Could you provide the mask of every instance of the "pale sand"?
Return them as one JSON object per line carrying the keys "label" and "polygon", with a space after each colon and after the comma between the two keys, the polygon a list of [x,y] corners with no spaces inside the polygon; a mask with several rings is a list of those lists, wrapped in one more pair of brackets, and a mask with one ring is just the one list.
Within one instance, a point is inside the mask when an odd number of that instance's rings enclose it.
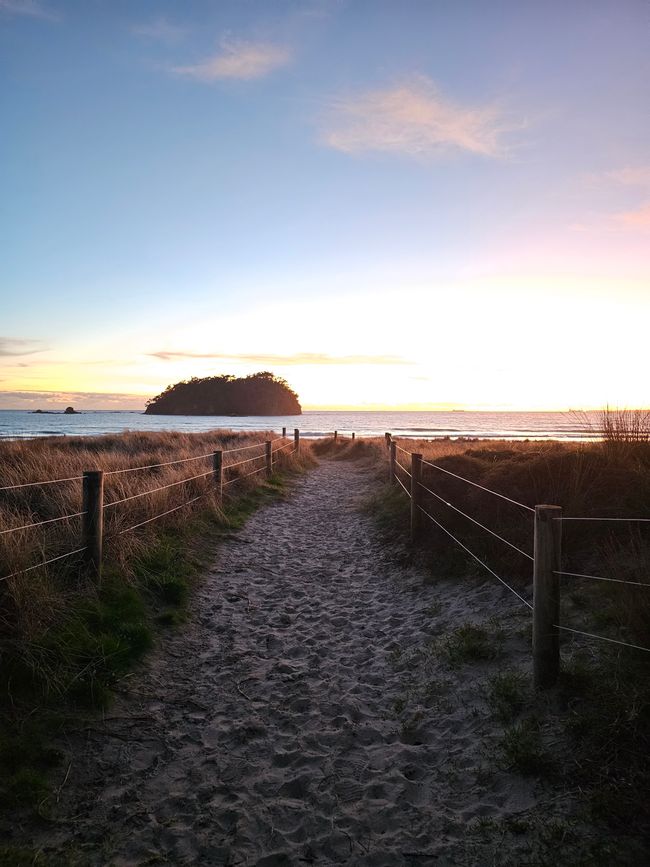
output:
{"label": "pale sand", "polygon": [[[576,805],[561,790],[500,768],[497,745],[503,729],[490,712],[484,694],[488,674],[518,667],[529,673],[529,653],[524,633],[530,613],[495,581],[450,581],[397,565],[394,552],[382,546],[371,519],[358,509],[376,483],[369,469],[346,462],[325,462],[299,482],[291,497],[258,510],[238,537],[224,543],[216,552],[216,563],[194,596],[189,624],[170,635],[132,678],[105,720],[67,741],[72,764],[56,811],[63,821],[34,835],[47,852],[69,843],[82,848],[92,864],[319,865],[540,864],[529,852],[543,848],[544,820],[569,818]],[[432,640],[466,621],[485,623],[497,615],[507,637],[499,659],[454,669],[430,649]],[[484,822],[513,816],[530,824],[523,834]]]}

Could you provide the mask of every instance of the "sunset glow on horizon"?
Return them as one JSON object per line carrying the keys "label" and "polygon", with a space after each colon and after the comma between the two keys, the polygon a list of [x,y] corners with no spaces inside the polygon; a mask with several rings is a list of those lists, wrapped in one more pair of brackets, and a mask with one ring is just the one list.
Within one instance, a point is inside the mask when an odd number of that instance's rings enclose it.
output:
{"label": "sunset glow on horizon", "polygon": [[0,409],[144,409],[145,401],[179,379],[269,370],[287,380],[305,408],[557,410],[648,406],[647,333],[650,316],[650,77],[647,6],[644,2],[456,4],[287,0],[278,4],[148,1],[81,4],[59,0],[0,0],[1,111],[9,134],[0,140],[1,230]]}

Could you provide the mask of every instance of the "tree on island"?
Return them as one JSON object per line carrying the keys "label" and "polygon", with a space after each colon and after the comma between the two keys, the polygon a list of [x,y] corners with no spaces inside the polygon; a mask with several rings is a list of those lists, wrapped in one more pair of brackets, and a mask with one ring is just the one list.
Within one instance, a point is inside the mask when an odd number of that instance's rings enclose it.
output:
{"label": "tree on island", "polygon": [[195,377],[169,386],[159,395],[147,401],[145,414],[187,415],[300,415],[302,411],[297,395],[283,379],[268,371],[264,371],[240,378],[228,375],[200,378]]}

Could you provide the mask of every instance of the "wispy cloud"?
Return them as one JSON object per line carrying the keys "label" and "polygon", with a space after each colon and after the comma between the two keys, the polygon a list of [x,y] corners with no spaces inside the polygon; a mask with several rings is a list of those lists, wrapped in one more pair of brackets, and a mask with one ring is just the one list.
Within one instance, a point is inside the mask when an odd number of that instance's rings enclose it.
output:
{"label": "wispy cloud", "polygon": [[44,351],[45,348],[40,341],[25,339],[0,337],[0,357],[17,356],[22,356],[39,352]]}
{"label": "wispy cloud", "polygon": [[174,67],[172,71],[179,75],[205,82],[227,79],[249,80],[262,78],[289,63],[291,59],[291,53],[287,47],[270,43],[226,39],[221,42],[220,51],[211,57],[192,65]]}
{"label": "wispy cloud", "polygon": [[142,408],[146,399],[144,396],[125,393],[112,393],[69,391],[32,391],[4,390],[0,389],[0,407],[7,408],[31,408],[41,406],[45,406],[53,408],[61,408],[67,405],[73,405],[77,408],[87,409],[96,408],[132,409],[137,410]]}
{"label": "wispy cloud", "polygon": [[430,79],[420,76],[409,81],[386,89],[372,90],[334,101],[326,115],[322,139],[326,145],[346,153],[378,151],[418,155],[435,155],[454,149],[491,157],[503,156],[505,152],[504,134],[514,127],[506,121],[503,111],[494,105],[464,106],[445,99]]}
{"label": "wispy cloud", "polygon": [[264,365],[282,365],[286,366],[317,365],[409,365],[413,363],[399,356],[387,355],[351,355],[335,356],[324,353],[295,353],[290,355],[206,353],[175,351],[159,351],[148,354],[164,361],[188,359],[208,359],[252,363]]}
{"label": "wispy cloud", "polygon": [[640,187],[646,189],[650,189],[650,166],[646,165],[640,166],[629,166],[608,172],[603,176],[607,179],[623,185]]}
{"label": "wispy cloud", "polygon": [[136,36],[148,40],[167,43],[173,43],[178,41],[184,37],[187,33],[187,28],[172,23],[166,18],[161,16],[151,21],[139,24],[132,25],[130,28],[131,33]]}
{"label": "wispy cloud", "polygon": [[[590,187],[603,188],[611,195],[615,194],[617,198],[626,200],[627,207],[620,204],[616,210],[612,209],[607,213],[594,218],[591,222],[581,222],[571,225],[574,230],[585,231],[596,228],[617,232],[623,231],[644,232],[650,229],[650,164],[638,164],[584,176],[587,183]],[[628,188],[624,194],[621,188]]]}
{"label": "wispy cloud", "polygon": [[615,214],[613,218],[619,225],[638,230],[650,230],[650,202],[637,208]]}
{"label": "wispy cloud", "polygon": [[619,226],[634,230],[650,231],[650,202],[647,201],[647,197],[650,192],[650,165],[630,166],[608,173],[612,180],[620,184],[633,187],[641,192],[643,200],[637,205],[613,215],[613,219]]}
{"label": "wispy cloud", "polygon": [[56,13],[36,0],[0,0],[0,15],[23,16],[53,21],[59,19]]}

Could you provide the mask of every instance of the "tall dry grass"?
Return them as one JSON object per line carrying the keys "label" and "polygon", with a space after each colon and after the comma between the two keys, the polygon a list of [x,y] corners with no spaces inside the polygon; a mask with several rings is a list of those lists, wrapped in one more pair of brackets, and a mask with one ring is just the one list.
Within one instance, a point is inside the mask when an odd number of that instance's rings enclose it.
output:
{"label": "tall dry grass", "polygon": [[[299,455],[292,455],[293,443],[277,453],[273,476],[266,480],[264,440],[272,435],[217,431],[198,434],[164,433],[132,433],[94,438],[49,439],[0,443],[0,489],[0,519],[0,542],[0,616],[0,807],[32,806],[42,812],[51,794],[49,772],[56,755],[50,747],[51,735],[84,708],[106,707],[118,682],[152,644],[157,629],[181,624],[192,583],[201,573],[210,551],[201,552],[201,543],[240,525],[257,505],[282,491],[284,473],[302,470],[312,462],[309,444],[303,444]],[[80,518],[12,531],[17,527],[81,512],[83,470],[105,470],[104,580],[98,584],[84,574],[78,554],[39,569],[30,567],[80,547]],[[225,487],[223,501],[218,501],[212,472],[212,453],[220,448],[224,453],[224,480],[237,480]],[[197,497],[195,502],[131,531],[135,526]],[[61,483],[10,488],[14,485],[68,478]],[[230,451],[255,444],[252,450]],[[262,473],[247,475],[259,467]]]}
{"label": "tall dry grass", "polygon": [[[20,571],[81,547],[81,518],[8,532],[14,528],[81,512],[82,484],[80,478],[84,470],[103,469],[105,473],[104,564],[128,578],[135,564],[162,529],[181,523],[198,511],[219,517],[222,513],[211,474],[111,507],[111,503],[211,471],[213,450],[224,450],[224,479],[241,478],[224,489],[224,506],[255,487],[265,473],[243,477],[252,470],[265,465],[264,434],[239,434],[227,430],[204,433],[128,433],[91,438],[41,439],[33,441],[8,441],[0,443],[0,487],[59,479],[74,479],[60,483],[0,490],[0,579],[19,571],[15,577],[0,581],[0,648],[7,638],[27,642],[44,633],[50,625],[60,619],[80,593],[90,592],[81,572],[79,555],[28,571]],[[129,532],[122,532],[133,525],[146,521],[201,494],[197,503]],[[279,469],[295,463],[290,448],[277,453]],[[187,462],[127,472],[119,471],[180,460]],[[227,466],[252,457],[257,459],[229,471]],[[250,451],[227,452],[256,443],[262,443]]]}
{"label": "tall dry grass", "polygon": [[[632,827],[640,840],[650,832],[650,652],[562,632],[562,671],[556,694],[536,697],[524,710],[537,724],[550,718],[564,726],[569,749],[558,772],[558,784],[577,793],[597,826],[626,836]],[[421,452],[427,460],[531,507],[539,503],[561,504],[567,517],[650,517],[650,444],[642,413],[604,415],[600,441],[587,443],[478,442],[402,440],[399,444],[408,451]],[[561,581],[561,624],[606,638],[650,648],[650,588],[564,576]],[[563,524],[563,571],[650,584],[650,524],[574,521]],[[416,548],[409,548],[409,500],[399,486],[382,485],[370,505],[387,542],[405,555],[426,559],[434,576],[457,579],[459,596],[469,580],[497,581],[432,523],[425,520],[423,538]],[[425,465],[423,484],[528,553],[533,553],[533,515],[528,511]],[[532,562],[428,494],[424,507],[481,559],[527,598],[532,600]],[[388,478],[388,453],[383,439],[359,443],[319,444],[317,450],[339,459],[364,457],[384,481]],[[504,607],[495,606],[490,614],[498,618],[506,608],[509,591],[503,587]],[[409,456],[399,452],[399,461],[409,470]],[[407,487],[410,479],[403,470],[398,470]]]}
{"label": "tall dry grass", "polygon": [[[410,452],[419,452],[426,461],[504,495],[530,508],[543,503],[562,506],[565,517],[650,517],[650,442],[646,412],[604,413],[600,441],[577,443],[397,439],[398,476],[409,489]],[[650,584],[650,523],[570,521],[563,524],[563,571]],[[603,631],[605,635],[650,647],[650,591],[643,587],[565,577],[562,586],[566,624],[587,631]],[[424,486],[529,554],[533,552],[533,513],[487,493],[424,463],[421,476]],[[508,582],[532,596],[532,563],[425,491],[424,508]],[[432,523],[426,520],[423,548],[440,571],[481,573],[481,569]],[[383,438],[353,442],[327,440],[315,446],[316,451],[339,457],[365,457],[374,463],[381,478],[388,479],[388,452]],[[408,513],[406,495],[398,488],[392,491],[395,535],[406,536]],[[388,534],[392,532],[389,519],[383,527]]]}

